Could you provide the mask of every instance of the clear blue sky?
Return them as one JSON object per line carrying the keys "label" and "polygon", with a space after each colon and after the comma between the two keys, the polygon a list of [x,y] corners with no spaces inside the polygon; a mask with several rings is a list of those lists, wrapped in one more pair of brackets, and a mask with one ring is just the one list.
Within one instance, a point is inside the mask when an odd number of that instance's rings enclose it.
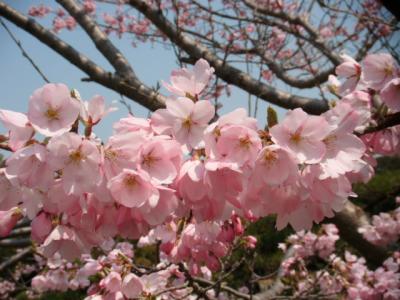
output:
{"label": "clear blue sky", "polygon": [[[22,55],[20,51],[1,25],[0,27],[0,107],[4,109],[26,112],[29,97],[35,89],[42,86],[44,82],[27,60]],[[63,82],[70,87],[78,89],[83,99],[89,100],[95,94],[103,95],[108,103],[121,98],[118,94],[95,83],[82,82],[81,78],[86,77],[84,73],[30,35],[9,22],[5,21],[16,37],[21,41],[23,46],[51,82]],[[136,48],[132,47],[129,38],[124,38],[120,40],[114,36],[112,40],[132,64],[139,78],[149,86],[155,86],[161,79],[168,80],[170,71],[178,67],[173,52],[158,45],[141,44]],[[91,41],[80,28],[72,32],[64,29],[59,36],[107,70],[112,70],[112,68],[96,49]],[[125,107],[118,103],[119,111],[112,113],[94,130],[101,137],[106,139],[112,132],[112,123],[127,115],[127,111]],[[237,107],[243,106],[247,108],[247,94],[234,90],[233,96],[222,101],[224,106],[221,112],[227,112]],[[9,0],[5,2],[21,12],[26,13],[31,5],[43,3],[55,6],[54,1],[41,1]],[[146,117],[149,113],[146,109],[127,99],[132,108],[133,112],[136,116]],[[265,122],[265,111],[268,104],[261,100],[257,116],[262,126]],[[50,27],[50,18],[46,18],[44,24]],[[279,115],[283,114],[284,110],[279,110]],[[163,93],[167,94],[167,90],[161,89]]]}

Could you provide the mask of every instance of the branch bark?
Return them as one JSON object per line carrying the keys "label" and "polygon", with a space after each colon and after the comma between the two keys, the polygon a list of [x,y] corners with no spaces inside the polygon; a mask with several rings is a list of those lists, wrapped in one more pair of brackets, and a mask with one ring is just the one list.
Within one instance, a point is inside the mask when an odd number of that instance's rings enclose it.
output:
{"label": "branch bark", "polygon": [[5,261],[0,264],[0,272],[4,271],[7,268],[13,265],[22,259],[32,253],[32,247],[28,247],[23,249],[19,252]]}
{"label": "branch bark", "polygon": [[[129,98],[151,110],[155,110],[164,106],[165,101],[165,97],[145,85],[135,77],[129,81],[119,75],[108,72],[95,63],[87,57],[59,38],[49,30],[46,29],[34,20],[23,15],[2,1],[0,1],[0,15],[27,32],[52,49],[71,63],[88,75],[91,80],[107,87]],[[120,63],[115,62],[116,65],[120,66]]]}
{"label": "branch bark", "polygon": [[379,122],[377,126],[370,127],[364,130],[360,135],[362,135],[375,132],[388,128],[395,126],[400,125],[400,112],[398,112],[396,113],[387,115],[381,122]]}
{"label": "branch bark", "polygon": [[162,32],[175,44],[187,53],[191,58],[196,59],[205,58],[215,69],[216,75],[228,83],[232,84],[264,100],[288,109],[293,109],[299,107],[311,114],[320,114],[329,109],[328,104],[324,101],[305,97],[297,96],[281,91],[252,78],[249,74],[227,64],[213,53],[206,47],[198,43],[190,37],[177,30],[173,24],[163,15],[161,10],[150,6],[144,0],[130,0],[129,4],[135,8],[143,14]]}
{"label": "branch bark", "polygon": [[362,235],[358,232],[358,228],[369,224],[368,217],[362,209],[348,200],[347,203],[342,211],[335,214],[335,215],[332,219],[328,220],[334,223],[338,227],[341,239],[342,238],[364,256],[367,261],[371,266],[376,267],[380,266],[389,255],[389,253],[386,249],[371,243],[364,239]]}
{"label": "branch bark", "polygon": [[57,2],[65,8],[69,14],[75,18],[75,19],[85,31],[89,36],[97,48],[114,68],[118,75],[128,80],[130,79],[137,78],[129,62],[119,50],[108,38],[87,13],[73,0],[57,0]]}

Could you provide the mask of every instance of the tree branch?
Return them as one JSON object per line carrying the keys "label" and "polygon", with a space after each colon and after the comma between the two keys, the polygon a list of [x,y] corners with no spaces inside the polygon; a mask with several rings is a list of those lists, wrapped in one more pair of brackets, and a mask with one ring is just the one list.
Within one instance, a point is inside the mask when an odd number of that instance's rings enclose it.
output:
{"label": "tree branch", "polygon": [[97,48],[115,69],[118,75],[126,79],[136,78],[136,76],[128,61],[119,50],[114,45],[92,19],[74,0],[57,0],[57,2],[65,8],[71,16],[73,16],[89,36]]}
{"label": "tree branch", "polygon": [[385,8],[389,11],[396,17],[397,21],[400,21],[400,10],[397,2],[396,1],[388,0],[380,0]]}
{"label": "tree branch", "polygon": [[387,115],[383,120],[384,121],[379,122],[377,126],[374,126],[367,128],[360,134],[358,135],[362,135],[375,132],[388,128],[395,126],[400,125],[400,112],[395,112],[397,113]]}
{"label": "tree branch", "polygon": [[134,7],[144,15],[162,32],[175,44],[186,52],[191,58],[196,59],[204,58],[214,67],[217,76],[229,83],[235,85],[252,94],[264,100],[268,101],[284,108],[293,109],[301,106],[307,112],[313,114],[319,114],[329,109],[328,105],[325,101],[293,95],[279,90],[265,84],[253,78],[248,74],[226,63],[219,58],[206,47],[198,43],[190,37],[177,30],[173,24],[162,14],[162,11],[150,6],[143,0],[130,0],[129,4]]}
{"label": "tree branch", "polygon": [[28,247],[23,249],[19,252],[17,253],[16,254],[0,264],[0,272],[4,271],[7,268],[13,265],[25,257],[29,255],[32,251],[32,247]]}
{"label": "tree branch", "polygon": [[0,247],[25,247],[29,245],[31,245],[31,239],[29,238],[21,238],[19,239],[6,239],[0,240]]}
{"label": "tree branch", "polygon": [[341,239],[342,238],[353,247],[360,252],[361,255],[366,259],[368,263],[374,267],[380,266],[389,255],[387,250],[379,246],[373,244],[366,240],[358,231],[359,228],[368,224],[369,224],[368,217],[362,209],[348,200],[343,210],[335,214],[333,218],[326,221],[331,221],[338,227]]}
{"label": "tree branch", "polygon": [[23,47],[21,43],[15,36],[1,18],[0,19],[0,23],[4,28],[7,32],[11,38],[15,43],[21,51],[22,55],[26,58],[38,73],[46,83],[47,83],[51,82],[49,80],[44,74],[41,70],[33,60],[28,54]]}
{"label": "tree branch", "polygon": [[46,29],[34,20],[23,15],[0,0],[0,16],[2,16],[30,34],[52,49],[88,75],[90,79],[107,87],[133,100],[151,110],[155,110],[164,106],[165,97],[161,95],[145,85],[137,79],[128,82],[123,78],[106,71],[88,58],[88,57],[74,49],[72,46],[63,41],[50,31]]}

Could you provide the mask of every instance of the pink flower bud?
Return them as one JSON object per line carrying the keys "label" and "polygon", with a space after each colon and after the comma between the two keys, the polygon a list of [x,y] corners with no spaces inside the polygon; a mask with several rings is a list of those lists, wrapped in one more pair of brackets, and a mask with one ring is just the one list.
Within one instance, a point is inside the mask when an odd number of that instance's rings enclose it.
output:
{"label": "pink flower bud", "polygon": [[132,299],[137,298],[142,293],[143,289],[143,284],[140,279],[140,278],[135,275],[131,273],[126,276],[125,277],[122,284],[122,292],[127,298]]}
{"label": "pink flower bud", "polygon": [[121,278],[120,274],[114,271],[111,271],[100,283],[100,285],[110,292],[113,293],[117,292],[121,290]]}
{"label": "pink flower bud", "polygon": [[0,237],[5,237],[9,235],[11,231],[19,220],[22,218],[22,214],[21,210],[17,207],[14,207],[7,211],[0,211]]}
{"label": "pink flower bud", "polygon": [[252,249],[254,249],[256,247],[257,239],[256,237],[249,235],[250,236],[245,236],[244,239],[245,247]]}
{"label": "pink flower bud", "polygon": [[45,213],[41,213],[34,219],[33,220],[31,224],[31,236],[33,240],[39,243],[42,243],[50,233],[52,229],[52,225],[50,217]]}
{"label": "pink flower bud", "polygon": [[234,231],[236,235],[242,235],[244,232],[244,228],[241,221],[240,217],[236,215],[234,215],[231,217],[234,227]]}

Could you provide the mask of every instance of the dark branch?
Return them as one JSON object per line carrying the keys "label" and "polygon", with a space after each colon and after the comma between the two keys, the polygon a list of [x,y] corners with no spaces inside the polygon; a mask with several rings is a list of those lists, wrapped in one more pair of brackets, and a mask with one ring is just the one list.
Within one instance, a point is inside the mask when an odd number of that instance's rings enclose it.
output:
{"label": "dark branch", "polygon": [[284,108],[293,109],[298,107],[302,107],[306,111],[312,114],[319,114],[329,109],[328,105],[325,101],[293,95],[276,89],[263,83],[253,78],[248,74],[226,63],[219,58],[206,47],[198,43],[190,37],[177,30],[173,24],[163,15],[161,10],[149,6],[145,1],[139,0],[130,0],[129,4],[134,7],[147,17],[150,21],[174,43],[183,50],[193,59],[205,58],[215,69],[217,76],[229,83],[235,85],[252,94],[264,100],[275,104]]}
{"label": "dark branch", "polygon": [[128,61],[118,49],[111,42],[106,35],[96,24],[92,19],[75,1],[71,0],[57,0],[57,2],[63,6],[76,20],[86,32],[89,36],[98,49],[114,68],[116,70],[117,74],[126,79],[136,78],[136,76]]}
{"label": "dark branch", "polygon": [[389,256],[389,252],[383,248],[372,244],[368,241],[364,239],[362,235],[358,231],[359,228],[370,223],[365,213],[362,209],[348,200],[347,203],[342,211],[336,213],[332,219],[328,219],[327,221],[331,221],[338,227],[341,239],[342,238],[353,247],[360,252],[360,253],[368,262],[370,264],[375,267],[382,265],[383,261]]}
{"label": "dark branch", "polygon": [[165,98],[164,97],[145,85],[137,79],[129,81],[119,76],[106,71],[91,60],[86,56],[76,50],[70,45],[63,41],[50,31],[46,29],[34,20],[23,15],[0,0],[0,15],[27,32],[55,51],[71,63],[87,74],[91,80],[103,85],[121,94],[126,96],[151,110],[155,110],[164,106]]}
{"label": "dark branch", "polygon": [[13,256],[9,258],[0,264],[0,272],[4,271],[7,268],[13,265],[27,256],[32,253],[32,248],[30,247],[29,247],[22,249],[22,250]]}
{"label": "dark branch", "polygon": [[363,131],[361,135],[362,135],[375,132],[388,128],[395,126],[400,125],[400,112],[398,112],[396,113],[387,115],[384,119],[383,121],[379,122],[377,126],[370,127]]}

